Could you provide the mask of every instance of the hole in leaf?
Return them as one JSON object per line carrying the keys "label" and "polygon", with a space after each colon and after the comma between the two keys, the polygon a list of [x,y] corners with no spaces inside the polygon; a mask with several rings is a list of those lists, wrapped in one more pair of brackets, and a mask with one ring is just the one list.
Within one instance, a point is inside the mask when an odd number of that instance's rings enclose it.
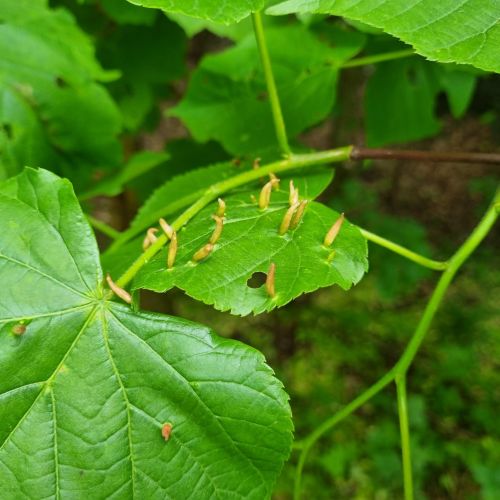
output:
{"label": "hole in leaf", "polygon": [[266,273],[260,272],[256,272],[248,279],[247,284],[248,287],[256,289],[262,287],[266,282],[267,277]]}
{"label": "hole in leaf", "polygon": [[2,125],[2,129],[5,134],[10,141],[13,137],[13,132],[11,124],[5,123],[3,124]]}
{"label": "hole in leaf", "polygon": [[66,88],[68,85],[65,79],[64,80],[61,76],[57,76],[55,80],[56,84],[59,88]]}
{"label": "hole in leaf", "polygon": [[257,95],[257,99],[260,101],[267,101],[268,99],[268,93],[266,91],[262,91]]}

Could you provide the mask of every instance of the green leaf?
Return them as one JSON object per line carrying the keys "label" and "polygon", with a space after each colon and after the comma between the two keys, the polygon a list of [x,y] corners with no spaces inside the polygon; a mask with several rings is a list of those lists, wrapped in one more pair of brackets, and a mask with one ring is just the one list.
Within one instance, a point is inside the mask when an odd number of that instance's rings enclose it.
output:
{"label": "green leaf", "polygon": [[[211,254],[200,262],[193,261],[193,255],[208,242],[215,225],[210,215],[215,211],[214,206],[209,206],[198,214],[178,235],[179,245],[175,266],[167,270],[166,261],[167,248],[163,250],[143,268],[134,281],[134,288],[145,288],[159,292],[163,292],[175,286],[183,290],[189,295],[222,311],[230,310],[234,314],[245,315],[251,312],[257,314],[284,305],[304,293],[336,284],[346,290],[361,279],[368,266],[366,241],[356,227],[345,221],[338,236],[330,248],[323,246],[323,240],[330,227],[339,218],[339,214],[319,203],[310,202],[301,221],[297,227],[283,235],[278,234],[284,216],[288,209],[288,197],[287,184],[282,181],[280,190],[272,194],[272,202],[267,210],[260,210],[248,191],[225,198],[227,208],[223,231]],[[276,296],[269,296],[264,285],[254,288],[251,279],[257,273],[268,273],[272,262],[276,265],[275,286]],[[309,193],[302,189],[306,199],[310,199]]]}
{"label": "green leaf", "polygon": [[[174,21],[185,31],[186,35],[190,38],[205,30],[219,37],[228,38],[234,41],[239,41],[243,39],[247,36],[253,34],[253,24],[252,19],[248,17],[238,22],[229,25],[223,24],[208,20],[177,13],[172,13],[166,12],[168,18]],[[282,19],[270,16],[263,16],[262,20],[266,30],[284,24]]]}
{"label": "green leaf", "polygon": [[443,62],[453,62],[469,64],[488,71],[500,72],[500,59],[497,54],[500,43],[500,2],[488,0],[425,0],[409,2],[405,0],[288,0],[267,10],[270,14],[285,14],[297,12],[311,12],[332,14],[363,22],[382,29],[387,32],[414,46],[418,53],[432,60]]}
{"label": "green leaf", "polygon": [[[249,154],[269,148],[275,144],[275,133],[261,64],[254,37],[250,36],[236,46],[222,53],[205,57],[194,73],[186,95],[179,105],[170,112],[186,124],[196,140],[203,142],[212,139],[219,141],[232,154]],[[301,24],[268,30],[266,34],[288,133],[292,137],[325,118],[330,112],[335,101],[338,69],[349,53],[324,44]]]}
{"label": "green leaf", "polygon": [[146,25],[150,26],[154,24],[155,19],[157,15],[156,11],[151,10],[138,7],[122,0],[100,0],[100,4],[107,15],[116,22],[121,25],[129,24],[134,25]]}
{"label": "green leaf", "polygon": [[378,64],[372,77],[368,80],[365,96],[366,124],[366,141],[371,146],[410,142],[433,136],[441,130],[441,123],[437,115],[437,99],[441,92],[446,93],[452,115],[456,118],[463,116],[473,97],[478,70],[470,67],[432,63],[419,58],[410,58],[384,62]]}
{"label": "green leaf", "polygon": [[231,24],[239,21],[256,11],[264,8],[264,0],[127,0],[131,3],[142,6],[152,8],[158,8],[168,12],[179,13],[224,24]]}
{"label": "green leaf", "polygon": [[378,64],[374,74],[368,82],[365,97],[366,119],[366,142],[371,146],[377,146],[394,143],[402,143],[417,140],[434,135],[440,130],[440,123],[435,114],[435,100],[440,90],[440,86],[436,74],[435,65],[418,58],[409,58],[395,61],[390,61]]}
{"label": "green leaf", "polygon": [[[267,498],[290,449],[292,427],[286,394],[259,352],[240,343],[219,338],[207,328],[180,319],[154,314],[132,312],[129,307],[109,301],[104,293],[96,243],[69,184],[46,171],[29,170],[0,187],[0,358],[0,481],[3,499],[79,496],[91,498],[222,497]],[[162,427],[167,423],[172,426],[170,439],[162,438]]]}
{"label": "green leaf", "polygon": [[338,60],[344,62],[350,60],[362,50],[367,40],[367,36],[363,33],[358,31],[354,31],[344,26],[340,23],[332,24],[330,18],[327,17],[323,20],[319,21],[312,26],[312,31],[319,39],[333,47],[335,51],[335,55]]}
{"label": "green leaf", "polygon": [[218,24],[214,22],[177,13],[167,13],[167,17],[178,24],[185,32],[188,37],[191,38],[202,31],[206,30],[220,37],[225,37],[237,41],[243,38],[253,31],[253,26],[249,17],[237,23],[229,25]]}
{"label": "green leaf", "polygon": [[118,110],[105,89],[95,81],[113,79],[116,75],[102,70],[95,59],[91,42],[78,28],[70,14],[63,10],[51,10],[47,8],[45,0],[21,0],[14,2],[0,2],[0,132],[0,179],[14,175],[25,165],[41,166],[57,170],[72,178],[79,185],[90,182],[93,170],[109,170],[121,161],[121,146],[117,138],[121,126]]}

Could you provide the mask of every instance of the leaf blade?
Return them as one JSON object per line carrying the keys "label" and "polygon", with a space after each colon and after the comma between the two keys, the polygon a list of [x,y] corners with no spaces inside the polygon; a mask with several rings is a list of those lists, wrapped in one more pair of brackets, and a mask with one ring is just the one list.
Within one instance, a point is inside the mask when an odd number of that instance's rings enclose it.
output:
{"label": "leaf blade", "polygon": [[497,50],[500,40],[500,4],[483,0],[448,0],[437,2],[431,0],[418,2],[409,5],[405,0],[363,0],[356,2],[329,0],[289,0],[269,8],[267,13],[281,15],[296,12],[313,12],[344,16],[380,28],[414,46],[416,51],[427,58],[441,62],[454,62],[472,65],[487,71],[500,72]]}
{"label": "leaf blade", "polygon": [[[21,493],[35,499],[42,492],[48,496],[69,495],[79,491],[96,498],[123,496],[134,498],[163,491],[170,496],[204,495],[211,484],[215,494],[259,498],[269,496],[274,482],[290,450],[292,427],[287,396],[260,353],[235,341],[220,339],[207,328],[176,318],[131,311],[128,307],[104,300],[100,288],[98,254],[94,239],[68,183],[47,172],[32,170],[0,187],[0,206],[9,218],[0,220],[15,220],[12,207],[19,205],[37,222],[51,220],[55,225],[45,238],[76,244],[78,235],[80,245],[85,251],[75,259],[84,267],[94,262],[98,269],[83,275],[94,279],[91,297],[84,303],[72,296],[73,307],[61,314],[61,297],[47,295],[47,284],[40,285],[50,312],[36,313],[42,308],[41,295],[32,304],[19,306],[20,313],[33,312],[33,317],[24,319],[25,329],[17,333],[11,328],[16,320],[13,295],[4,286],[0,290],[0,302],[4,307],[0,330],[0,402],[0,438],[0,480],[5,498],[16,498]],[[69,223],[57,224],[58,197],[36,212],[29,204],[41,199],[41,193],[61,192],[73,200],[61,217],[86,225],[86,230],[74,232]],[[13,255],[30,248],[31,242],[23,238],[10,250]],[[168,421],[174,426],[167,442],[162,435],[162,427]],[[3,284],[13,268],[5,266],[0,268],[0,279]],[[30,225],[20,225],[18,231],[22,237],[30,230]],[[5,247],[8,233],[1,231],[0,248]],[[78,281],[78,291],[87,292],[87,282]]]}
{"label": "leaf blade", "polygon": [[[208,241],[215,223],[211,219],[212,207],[208,207],[199,213],[179,235],[179,245],[176,262],[173,270],[166,267],[166,249],[161,252],[138,273],[133,285],[135,289],[144,288],[159,292],[163,292],[175,286],[183,290],[189,295],[218,309],[240,315],[256,314],[284,305],[301,294],[313,291],[320,287],[337,284],[346,289],[360,280],[367,268],[367,244],[358,229],[346,221],[338,237],[331,248],[324,247],[323,240],[329,228],[338,219],[339,214],[318,203],[309,202],[302,220],[297,228],[280,235],[278,230],[288,207],[288,191],[283,190],[273,193],[268,210],[260,210],[248,193],[237,194],[226,198],[226,217],[221,237],[208,257],[200,262],[195,262],[192,255]],[[267,273],[271,263],[276,263],[276,297],[269,297],[264,286],[253,288],[248,284],[255,273]]]}

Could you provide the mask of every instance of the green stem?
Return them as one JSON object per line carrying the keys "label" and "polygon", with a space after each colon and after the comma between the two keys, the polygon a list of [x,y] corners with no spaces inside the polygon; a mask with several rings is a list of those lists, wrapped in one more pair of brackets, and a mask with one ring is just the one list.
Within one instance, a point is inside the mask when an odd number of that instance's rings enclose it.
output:
{"label": "green stem", "polygon": [[261,59],[272,112],[277,139],[281,150],[285,155],[289,155],[291,152],[289,144],[284,120],[275,81],[270,58],[266,42],[261,13],[256,11],[252,16],[255,36]]}
{"label": "green stem", "polygon": [[462,265],[478,246],[490,231],[499,215],[494,204],[500,202],[500,190],[498,190],[493,201],[485,215],[473,231],[449,261],[448,267],[443,273],[428,303],[415,332],[397,365],[398,373],[403,374],[408,370],[426,334],[451,282]]}
{"label": "green stem", "polygon": [[377,235],[360,227],[361,234],[368,240],[393,252],[424,267],[434,270],[441,271],[446,270],[449,264],[445,261],[436,261],[423,256],[387,239]]}
{"label": "green stem", "polygon": [[[326,151],[299,155],[293,155],[283,160],[266,165],[258,169],[254,169],[252,176],[244,174],[236,176],[231,179],[236,179],[236,187],[265,176],[271,172],[275,173],[322,164],[333,162],[346,161],[349,157],[353,146],[346,146]],[[209,191],[211,192],[214,186],[207,189],[203,189],[195,192],[176,200],[152,215],[149,224],[153,224],[161,217],[166,217],[190,206],[205,195]],[[106,255],[115,252],[131,239],[139,234],[147,228],[147,226],[137,225],[130,228],[120,234],[120,235],[106,251]],[[349,155],[345,154],[349,151]],[[243,178],[243,182],[239,181]]]}
{"label": "green stem", "polygon": [[107,224],[92,216],[93,215],[86,214],[86,217],[91,226],[107,236],[115,240],[122,234]]}
{"label": "green stem", "polygon": [[405,500],[413,500],[414,496],[413,491],[412,466],[411,458],[410,435],[407,404],[406,381],[406,374],[397,375],[395,380],[397,389],[398,415],[399,415],[401,441],[404,488]]}
{"label": "green stem", "polygon": [[438,309],[451,282],[459,269],[490,231],[499,215],[498,205],[500,201],[500,189],[486,213],[477,226],[448,262],[448,266],[441,276],[418,325],[408,344],[398,362],[374,384],[355,399],[324,422],[297,446],[301,451],[299,458],[295,480],[294,499],[299,500],[301,493],[301,486],[303,469],[309,452],[312,447],[323,435],[365,403],[398,377],[404,377],[429,329],[432,321]]}
{"label": "green stem", "polygon": [[417,54],[411,49],[403,50],[378,54],[352,59],[343,64],[340,68],[349,68],[362,66],[366,65],[375,64],[386,61],[402,58],[409,57]]}
{"label": "green stem", "polygon": [[[175,230],[179,230],[208,204],[228,191],[256,180],[271,173],[277,174],[288,171],[316,165],[345,161],[349,159],[352,147],[348,146],[326,151],[300,155],[292,155],[283,160],[272,163],[257,169],[252,169],[213,185],[204,192],[193,205],[188,208],[173,222],[172,226]],[[168,241],[166,235],[161,235],[154,244],[141,254],[129,268],[116,282],[118,286],[125,287],[139,271]]]}
{"label": "green stem", "polygon": [[[105,254],[107,255],[115,252],[125,244],[146,229],[148,225],[153,224],[161,217],[167,217],[178,212],[194,203],[198,200],[205,194],[206,190],[202,189],[175,200],[167,205],[162,207],[154,213],[149,214],[149,220],[145,220],[142,224],[135,224],[117,235],[115,240],[106,250]],[[367,230],[360,228],[364,237],[370,241],[394,252],[424,267],[435,270],[441,271],[447,268],[449,262],[436,261],[420,255],[387,239],[377,235]],[[366,149],[350,146],[345,147],[323,152],[299,155],[294,156],[294,161],[291,168],[295,168],[294,165],[297,158],[301,159],[303,167],[313,165],[316,158],[324,156],[328,157],[331,154],[335,155],[337,151],[347,148],[351,148],[350,159],[359,157],[360,151],[366,151]],[[445,155],[448,159],[460,155],[462,159],[472,157],[477,158],[477,154],[466,154],[446,153]],[[492,159],[496,155],[487,154],[482,154],[483,159]],[[428,155],[428,153],[422,152],[414,152],[402,151],[411,155],[420,154]],[[387,150],[369,150],[385,153],[387,153]],[[262,176],[262,170],[255,170]],[[390,155],[398,153],[391,150]],[[307,162],[309,157],[313,163]]]}

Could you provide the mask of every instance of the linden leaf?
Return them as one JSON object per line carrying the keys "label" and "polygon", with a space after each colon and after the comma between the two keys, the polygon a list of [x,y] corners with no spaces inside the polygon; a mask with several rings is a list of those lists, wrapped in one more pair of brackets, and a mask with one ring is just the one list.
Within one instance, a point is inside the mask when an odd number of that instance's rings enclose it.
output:
{"label": "linden leaf", "polygon": [[273,14],[282,14],[310,12],[332,14],[363,22],[383,30],[414,46],[418,53],[432,60],[443,62],[453,62],[469,64],[488,71],[500,72],[500,60],[498,56],[498,48],[500,44],[500,2],[488,0],[369,0],[289,0],[269,8],[267,12]]}
{"label": "linden leaf", "polygon": [[[336,284],[347,290],[361,279],[368,266],[367,257],[367,243],[357,227],[345,221],[337,237],[331,246],[327,247],[322,243],[328,230],[339,217],[338,213],[319,203],[310,201],[298,226],[281,235],[279,229],[288,207],[288,191],[284,189],[272,194],[271,203],[266,210],[259,209],[255,200],[259,193],[255,192],[253,196],[247,192],[226,197],[226,214],[222,235],[207,258],[198,262],[192,256],[207,243],[216,225],[210,215],[216,210],[213,205],[203,209],[178,235],[179,246],[175,266],[171,269],[166,269],[167,249],[163,250],[143,268],[134,281],[134,289],[143,288],[163,292],[175,286],[185,291],[191,296],[224,311],[229,310],[234,314],[245,315],[252,312],[257,314],[284,305],[301,294]],[[276,293],[274,297],[269,295],[264,284],[254,289],[251,280],[256,273],[268,273],[272,262],[276,267],[274,283]]]}
{"label": "linden leaf", "polygon": [[260,353],[238,342],[217,337],[210,329],[178,318],[133,311],[128,307],[108,300],[102,288],[102,276],[96,242],[76,200],[70,183],[48,172],[29,170],[0,187],[0,420],[0,482],[4,499],[82,496],[89,498],[152,498],[233,497],[261,499],[269,497],[274,482],[290,450],[292,425],[287,396]]}

